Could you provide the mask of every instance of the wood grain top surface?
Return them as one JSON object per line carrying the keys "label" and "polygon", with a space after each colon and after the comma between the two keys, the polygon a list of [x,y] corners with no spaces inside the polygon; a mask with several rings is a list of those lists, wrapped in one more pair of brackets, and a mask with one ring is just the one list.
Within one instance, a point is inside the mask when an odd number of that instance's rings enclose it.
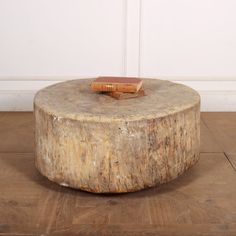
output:
{"label": "wood grain top surface", "polygon": [[135,120],[157,118],[162,117],[194,107],[200,103],[200,97],[198,93],[192,89],[184,85],[162,80],[154,79],[143,79],[143,86],[146,96],[135,99],[127,100],[117,100],[104,94],[94,92],[90,90],[90,84],[94,79],[79,79],[64,82],[52,85],[41,90],[36,95],[34,101],[34,105],[51,114],[61,118],[69,118],[77,120],[109,121],[114,120]]}

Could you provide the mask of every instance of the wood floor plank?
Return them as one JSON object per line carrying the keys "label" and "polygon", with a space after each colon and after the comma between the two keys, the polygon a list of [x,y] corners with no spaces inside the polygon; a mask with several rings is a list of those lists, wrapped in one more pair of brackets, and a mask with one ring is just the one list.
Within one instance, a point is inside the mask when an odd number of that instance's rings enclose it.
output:
{"label": "wood floor plank", "polygon": [[135,236],[139,235],[146,236],[199,236],[235,236],[235,230],[236,224],[210,224],[212,225],[206,224],[201,224],[197,225],[187,224],[183,226],[179,224],[166,226],[154,225],[155,224],[149,225],[130,224],[122,225],[90,225],[84,224],[82,225],[73,226],[73,228],[63,230],[54,232],[49,235],[54,236],[64,236],[68,235],[73,236],[97,236],[101,235],[112,236]]}
{"label": "wood floor plank", "polygon": [[0,152],[34,152],[34,122],[33,113],[31,112],[0,112]]}
{"label": "wood floor plank", "polygon": [[35,234],[12,234],[0,233],[0,236],[41,236],[43,235]]}
{"label": "wood floor plank", "polygon": [[202,113],[201,116],[202,119],[210,131],[219,146],[223,151],[223,152],[230,153],[236,153],[236,144],[235,146],[236,140],[236,113],[234,112],[209,112],[207,113]]}
{"label": "wood floor plank", "polygon": [[7,234],[11,235],[16,234],[43,234],[47,232],[49,220],[52,215],[52,209],[57,202],[55,200],[59,194],[60,187],[48,181],[37,172],[34,166],[34,158],[33,154],[27,153],[0,153],[0,167],[1,165],[0,177],[0,234]]}
{"label": "wood floor plank", "polygon": [[212,153],[219,152],[223,152],[223,150],[218,144],[211,133],[209,129],[206,125],[202,119],[201,120],[201,128],[200,135],[201,133],[200,140],[200,152],[205,152]]}
{"label": "wood floor plank", "polygon": [[[161,235],[193,235],[199,229],[199,235],[223,235],[221,234],[230,235],[236,234],[236,188],[234,188],[236,180],[236,176],[232,167],[223,154],[219,153],[210,154],[203,153],[198,164],[177,179],[158,188],[154,188],[134,193],[115,195],[95,195],[83,192],[65,188],[62,189],[54,221],[50,230],[51,235],[64,235],[68,234],[73,235],[94,235],[101,233],[112,235],[134,235],[138,234],[149,235],[154,235],[158,233]],[[178,234],[173,234],[173,232],[178,232]]]}

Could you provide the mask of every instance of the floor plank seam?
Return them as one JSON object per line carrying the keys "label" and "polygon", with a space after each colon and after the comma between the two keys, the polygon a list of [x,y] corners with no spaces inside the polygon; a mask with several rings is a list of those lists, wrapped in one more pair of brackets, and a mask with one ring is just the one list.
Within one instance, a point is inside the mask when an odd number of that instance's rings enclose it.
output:
{"label": "floor plank seam", "polygon": [[228,161],[235,172],[236,172],[236,168],[235,167],[231,161],[228,155],[224,152],[223,153],[225,157]]}
{"label": "floor plank seam", "polygon": [[203,122],[206,127],[208,131],[211,136],[212,140],[219,146],[222,151],[225,149],[217,142],[217,141],[214,136],[214,135],[211,130],[208,126],[207,124],[201,116],[201,122]]}
{"label": "floor plank seam", "polygon": [[51,216],[45,231],[46,235],[50,234],[54,221],[56,218],[57,211],[58,201],[61,195],[61,191],[59,192],[58,192],[55,198],[55,199],[51,212]]}

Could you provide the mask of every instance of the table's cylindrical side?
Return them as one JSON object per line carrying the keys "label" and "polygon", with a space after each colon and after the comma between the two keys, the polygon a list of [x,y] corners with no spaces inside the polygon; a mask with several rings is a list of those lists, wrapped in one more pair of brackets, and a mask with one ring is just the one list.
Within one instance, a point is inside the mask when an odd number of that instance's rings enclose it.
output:
{"label": "table's cylindrical side", "polygon": [[182,111],[161,117],[146,119],[141,119],[126,121],[117,120],[105,121],[79,120],[56,116],[45,111],[35,104],[34,110],[35,114],[36,131],[36,166],[40,172],[51,180],[56,182],[62,185],[97,193],[110,192],[130,192],[153,186],[170,181],[178,176],[194,164],[195,164],[199,157],[200,135],[200,119],[199,102],[190,107]]}

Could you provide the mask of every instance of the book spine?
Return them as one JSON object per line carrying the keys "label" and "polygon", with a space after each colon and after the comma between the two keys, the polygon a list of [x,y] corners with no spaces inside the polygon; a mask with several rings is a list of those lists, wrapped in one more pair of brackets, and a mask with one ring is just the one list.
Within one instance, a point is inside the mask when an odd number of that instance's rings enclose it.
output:
{"label": "book spine", "polygon": [[93,91],[97,91],[112,92],[129,92],[134,93],[132,92],[137,92],[137,86],[132,84],[109,84],[97,83],[93,83],[91,84],[91,88]]}
{"label": "book spine", "polygon": [[124,99],[138,98],[139,97],[145,96],[145,93],[143,89],[140,90],[136,93],[130,93],[114,92],[107,92],[107,96],[108,95],[119,100]]}

